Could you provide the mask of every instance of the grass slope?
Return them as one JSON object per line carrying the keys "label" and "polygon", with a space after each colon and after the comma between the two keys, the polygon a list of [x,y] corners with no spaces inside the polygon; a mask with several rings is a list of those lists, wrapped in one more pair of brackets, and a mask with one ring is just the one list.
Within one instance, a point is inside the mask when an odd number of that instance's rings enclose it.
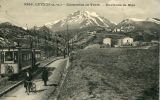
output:
{"label": "grass slope", "polygon": [[144,50],[121,48],[122,49],[114,48],[109,48],[107,49],[91,49],[79,51],[74,57],[74,59],[69,71],[67,78],[63,86],[59,100],[158,100],[158,77],[159,73],[158,60],[158,50],[156,49]]}

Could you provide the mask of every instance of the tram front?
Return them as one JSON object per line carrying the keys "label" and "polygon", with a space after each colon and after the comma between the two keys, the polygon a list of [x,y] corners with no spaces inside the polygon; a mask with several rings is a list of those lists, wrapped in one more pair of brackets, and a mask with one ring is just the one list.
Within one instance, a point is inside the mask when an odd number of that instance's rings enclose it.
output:
{"label": "tram front", "polygon": [[0,59],[1,57],[0,61],[1,59],[0,64],[1,64],[0,67],[0,72],[1,76],[7,76],[15,74],[18,74],[19,70],[18,65],[18,60],[17,62],[18,58],[18,50],[16,49],[5,49],[1,50],[1,52],[0,57],[1,55]]}

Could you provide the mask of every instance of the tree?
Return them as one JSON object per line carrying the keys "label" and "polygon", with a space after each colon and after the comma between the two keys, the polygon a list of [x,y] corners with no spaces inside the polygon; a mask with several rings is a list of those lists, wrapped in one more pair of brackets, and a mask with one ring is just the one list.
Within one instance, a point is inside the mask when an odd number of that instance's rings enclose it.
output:
{"label": "tree", "polygon": [[137,35],[134,37],[134,41],[144,41],[144,39],[143,35]]}
{"label": "tree", "polygon": [[144,34],[144,41],[149,42],[154,39],[154,35],[148,34]]}

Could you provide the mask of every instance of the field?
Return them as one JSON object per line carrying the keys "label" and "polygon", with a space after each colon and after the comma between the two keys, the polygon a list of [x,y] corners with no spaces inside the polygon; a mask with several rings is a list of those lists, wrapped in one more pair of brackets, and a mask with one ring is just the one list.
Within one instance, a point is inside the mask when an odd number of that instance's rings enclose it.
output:
{"label": "field", "polygon": [[66,79],[61,91],[59,100],[158,100],[159,89],[158,88],[159,83],[158,82],[159,78],[158,52],[159,54],[158,49],[151,49],[145,50],[141,49],[115,48],[110,48],[106,49],[91,49],[78,51],[73,57],[73,60],[71,65]]}

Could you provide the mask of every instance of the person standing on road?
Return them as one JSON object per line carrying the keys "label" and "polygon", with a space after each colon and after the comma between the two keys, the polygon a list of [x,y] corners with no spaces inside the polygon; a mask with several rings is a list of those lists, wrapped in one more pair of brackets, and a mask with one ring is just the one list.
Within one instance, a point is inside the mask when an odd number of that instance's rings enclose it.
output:
{"label": "person standing on road", "polygon": [[27,92],[27,88],[29,89],[29,92],[30,90],[31,89],[27,87],[31,87],[30,86],[31,79],[32,81],[31,73],[28,71],[27,71],[25,76],[24,85],[24,86],[26,89]]}
{"label": "person standing on road", "polygon": [[46,68],[44,68],[42,75],[42,80],[44,81],[44,85],[47,86],[48,76],[48,72]]}

